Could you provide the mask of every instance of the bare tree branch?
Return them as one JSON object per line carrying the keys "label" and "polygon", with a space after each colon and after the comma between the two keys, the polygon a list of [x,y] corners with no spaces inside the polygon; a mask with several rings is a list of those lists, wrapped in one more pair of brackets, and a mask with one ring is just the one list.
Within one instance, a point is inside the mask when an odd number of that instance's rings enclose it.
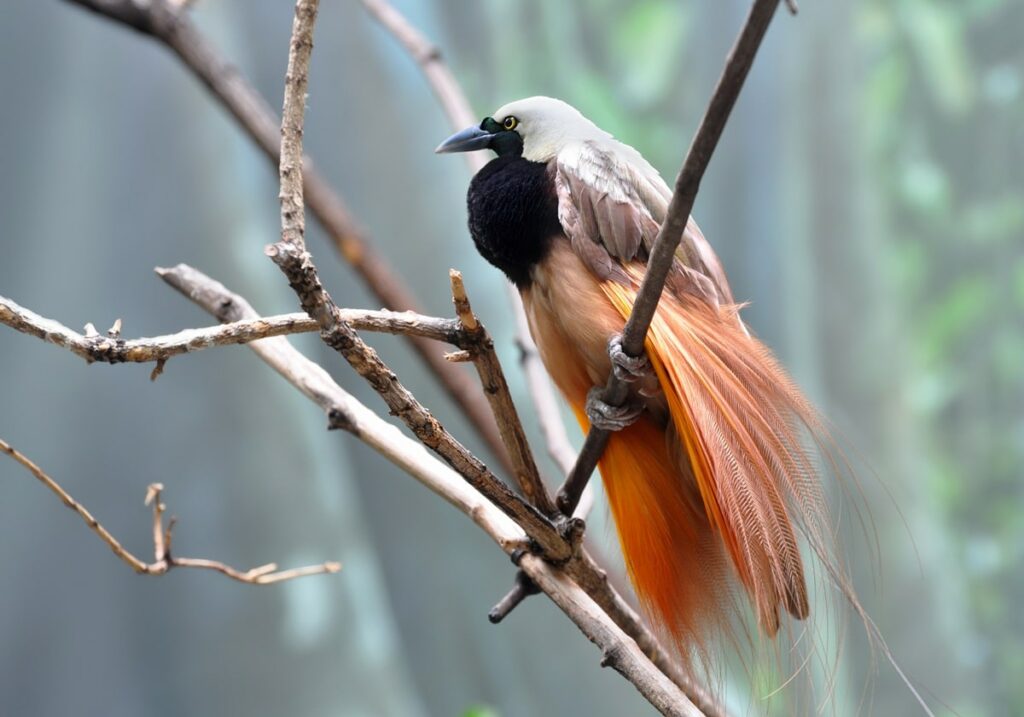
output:
{"label": "bare tree branch", "polygon": [[[312,332],[320,329],[316,321],[302,313],[279,315],[203,328],[188,329],[169,335],[131,339],[120,338],[120,318],[106,336],[93,332],[83,335],[53,320],[41,316],[0,295],[0,323],[68,350],[89,362],[120,363],[143,363],[166,360],[175,356],[211,347],[245,343],[273,336]],[[410,312],[374,311],[347,309],[339,309],[340,315],[355,329],[394,334],[419,336],[461,347],[475,341],[462,330],[457,320],[424,316]]]}
{"label": "bare tree branch", "polygon": [[308,82],[309,64],[313,47],[313,31],[318,12],[319,0],[297,0],[289,49],[281,125],[281,138],[279,168],[281,219],[281,242],[304,249],[305,222],[303,172],[303,128]]}
{"label": "bare tree branch", "polygon": [[635,642],[613,622],[585,591],[570,580],[565,574],[553,569],[539,556],[529,554],[523,557],[520,565],[537,587],[550,597],[602,651],[601,667],[611,667],[632,683],[661,714],[677,717],[704,717],[704,715],[667,675],[655,667],[637,647]]}
{"label": "bare tree branch", "polygon": [[[421,463],[427,454],[419,443],[411,442],[417,449],[413,455],[397,455],[392,451],[398,444],[395,436],[410,442],[389,424],[382,421],[360,404],[357,413],[350,406],[352,398],[335,384],[322,368],[304,358],[283,339],[269,338],[248,344],[250,348],[328,413],[332,427],[345,429],[371,445],[405,471]],[[565,567],[600,606],[638,645],[643,653],[671,678],[708,717],[718,717],[726,714],[708,692],[695,682],[678,667],[635,612],[608,582],[605,572],[597,566],[584,550]],[[156,270],[162,279],[226,324],[243,324],[258,320],[258,315],[244,299],[195,269],[182,263],[173,268]],[[529,547],[528,543],[521,541],[511,546],[501,546],[509,553]],[[459,502],[443,493],[435,483],[429,486],[455,505]],[[382,425],[388,427],[387,435],[381,438]],[[367,422],[372,422],[373,430],[363,429]],[[472,513],[474,520],[482,514]]]}
{"label": "bare tree branch", "polygon": [[[136,30],[167,46],[235,119],[243,131],[251,137],[274,166],[278,165],[280,148],[279,121],[266,101],[201,33],[184,10],[166,0],[64,0]],[[339,252],[383,306],[390,309],[421,311],[419,302],[383,256],[378,253],[341,198],[306,156],[303,161],[304,201],[329,235]],[[415,335],[408,335],[410,344],[442,385],[449,397],[465,415],[468,422],[507,469],[512,470],[493,416],[479,388],[468,373],[444,360],[440,351],[427,340]]]}
{"label": "bare tree branch", "polygon": [[0,451],[8,455],[21,465],[52,492],[88,526],[112,551],[117,557],[138,573],[149,575],[163,575],[175,567],[210,569],[221,573],[237,581],[257,585],[265,585],[311,575],[339,572],[341,566],[336,561],[278,572],[277,565],[272,563],[247,571],[239,571],[221,562],[206,559],[173,557],[170,553],[171,525],[165,528],[162,517],[166,507],[159,500],[164,486],[152,483],[147,490],[146,505],[154,504],[154,544],[155,560],[151,563],[145,562],[126,549],[94,516],[36,464],[0,438]]}
{"label": "bare tree branch", "polygon": [[611,583],[606,571],[595,563],[586,550],[581,550],[579,556],[567,565],[567,569],[578,583],[614,621],[617,625],[635,641],[645,655],[686,694],[687,698],[697,706],[706,717],[728,717],[725,707],[702,685],[684,671],[648,628],[641,617],[623,598]]}
{"label": "bare tree branch", "polygon": [[556,508],[542,480],[496,353],[491,338],[472,310],[460,272],[453,269],[450,273],[450,278],[453,300],[470,355],[477,369],[484,391],[493,411],[506,447],[514,463],[516,482],[528,500],[548,517],[556,514]]}
{"label": "bare tree branch", "polygon": [[[518,556],[523,572],[567,614],[588,638],[600,647],[606,658],[601,664],[613,667],[629,680],[662,714],[695,717],[719,715],[712,711],[700,712],[647,656],[654,638],[641,627],[649,641],[634,641],[609,616],[603,601],[591,597],[590,592],[595,586],[577,586],[571,563],[564,568],[559,568],[524,550],[529,544],[529,537],[508,515],[488,500],[458,473],[427,452],[422,444],[410,438],[355,399],[336,383],[324,369],[301,354],[283,337],[273,337],[248,344],[249,348],[328,414],[331,427],[342,429],[366,443],[388,460],[436,493],[474,521],[508,554]],[[172,269],[157,270],[163,279],[221,321],[242,321],[255,319],[259,315],[243,298],[191,267],[180,265]]]}
{"label": "bare tree branch", "polygon": [[[754,0],[750,13],[727,59],[725,66],[678,175],[665,220],[652,247],[644,278],[623,331],[622,347],[627,355],[635,357],[643,355],[645,339],[689,217],[703,176],[780,0]],[[597,427],[591,427],[576,464],[558,495],[559,507],[566,513],[572,513],[585,486],[605,449],[610,433]],[[611,372],[602,399],[612,405],[620,405],[628,398],[629,388]]]}

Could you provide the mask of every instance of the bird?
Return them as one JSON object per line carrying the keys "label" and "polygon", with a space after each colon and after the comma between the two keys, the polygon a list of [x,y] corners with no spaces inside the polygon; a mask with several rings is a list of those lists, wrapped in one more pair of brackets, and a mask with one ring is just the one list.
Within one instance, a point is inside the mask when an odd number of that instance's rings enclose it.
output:
{"label": "bird", "polygon": [[[471,180],[467,196],[469,230],[478,252],[517,287],[540,358],[584,430],[595,424],[613,431],[599,465],[628,574],[644,611],[684,656],[705,653],[710,636],[731,628],[745,595],[761,635],[775,637],[786,616],[801,621],[810,615],[808,576],[797,535],[801,535],[843,580],[828,546],[832,534],[815,445],[829,441],[822,419],[770,351],[744,324],[721,262],[692,217],[687,224],[646,339],[644,357],[629,357],[621,350],[621,334],[646,271],[648,258],[673,196],[668,184],[637,150],[619,141],[561,99],[539,96],[514,101],[440,143],[437,153],[490,150],[496,155]],[[612,371],[631,384],[631,399],[619,409],[602,401],[601,390]]]}

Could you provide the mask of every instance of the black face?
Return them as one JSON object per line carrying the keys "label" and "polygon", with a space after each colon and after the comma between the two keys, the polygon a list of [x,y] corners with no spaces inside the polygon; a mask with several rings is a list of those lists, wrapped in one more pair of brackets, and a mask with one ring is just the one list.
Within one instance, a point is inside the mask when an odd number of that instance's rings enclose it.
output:
{"label": "black face", "polygon": [[491,117],[485,118],[478,127],[472,126],[453,135],[444,141],[435,151],[439,153],[459,152],[490,149],[500,157],[517,157],[523,154],[523,141],[521,136],[516,130],[519,124],[518,118],[509,115],[500,122]]}
{"label": "black face", "polygon": [[509,116],[501,123],[491,117],[487,117],[481,123],[480,128],[492,136],[488,145],[499,157],[510,156],[521,156],[523,151],[523,140],[521,136],[515,129],[518,125],[518,121],[514,116]]}

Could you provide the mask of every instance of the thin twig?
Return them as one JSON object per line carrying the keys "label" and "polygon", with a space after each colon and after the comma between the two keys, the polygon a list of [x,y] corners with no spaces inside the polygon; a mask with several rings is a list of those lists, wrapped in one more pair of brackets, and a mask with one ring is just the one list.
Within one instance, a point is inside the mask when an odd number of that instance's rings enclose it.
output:
{"label": "thin twig", "polygon": [[[129,27],[164,44],[176,54],[186,68],[207,87],[211,94],[230,114],[276,168],[279,162],[280,140],[278,119],[266,101],[243,76],[196,27],[189,16],[166,0],[65,0]],[[394,310],[421,311],[419,300],[408,290],[408,285],[383,256],[376,251],[368,235],[358,224],[340,196],[306,156],[303,161],[304,202],[324,228],[340,254],[384,307]],[[479,387],[469,374],[445,361],[440,351],[427,339],[411,334],[406,337],[413,348],[491,451],[505,467],[511,470],[511,462],[506,454],[493,417]]]}
{"label": "thin twig", "polygon": [[531,595],[537,594],[541,591],[523,570],[518,570],[516,576],[513,587],[488,613],[488,619],[493,624],[498,624],[514,609],[524,600]]}
{"label": "thin twig", "polygon": [[[526,551],[530,541],[522,528],[472,486],[460,475],[428,452],[422,444],[405,435],[342,389],[325,370],[292,347],[286,337],[273,337],[247,346],[326,413],[332,427],[342,429],[364,442],[392,463],[436,493],[476,523],[509,555],[520,555],[520,566],[527,576],[567,614],[588,638],[600,647],[603,653],[618,657],[608,664],[621,672],[662,714],[703,717],[676,685],[664,678],[665,668],[651,660],[650,646],[657,644],[641,624],[639,633],[649,638],[634,641],[610,616],[602,600],[590,597],[590,588],[581,588],[562,571],[571,574],[578,557],[561,569]],[[163,279],[221,321],[251,320],[259,315],[244,299],[193,268],[180,266],[159,272]],[[708,717],[716,716],[721,713],[704,711]]]}
{"label": "thin twig", "polygon": [[[675,259],[675,253],[687,224],[701,180],[753,62],[758,49],[780,0],[755,0],[745,23],[733,47],[678,175],[666,216],[650,253],[645,275],[623,332],[622,347],[627,355],[635,357],[642,355],[648,329],[660,299],[665,282]],[[559,507],[567,514],[572,513],[585,486],[605,449],[610,433],[592,426],[576,464],[558,495]],[[602,399],[612,405],[620,405],[628,398],[629,387],[611,372]]]}
{"label": "thin twig", "polygon": [[248,571],[239,571],[221,562],[205,559],[172,557],[169,552],[170,538],[170,528],[164,529],[162,517],[166,508],[160,500],[163,485],[151,484],[147,490],[146,505],[153,504],[154,518],[153,536],[155,560],[151,563],[145,562],[126,549],[94,516],[36,464],[0,438],[0,451],[12,458],[61,499],[63,503],[80,517],[90,530],[96,534],[112,551],[115,555],[137,573],[149,575],[163,575],[175,567],[212,569],[238,581],[250,584],[263,585],[311,575],[335,573],[342,567],[336,561],[278,572],[276,564],[270,564]]}
{"label": "thin twig", "polygon": [[[95,335],[88,337],[77,334],[57,323],[38,316],[8,301],[0,303],[0,320],[18,329],[70,349],[88,360],[121,361],[165,361],[170,356],[211,345],[245,342],[277,335],[320,328],[318,324],[304,314],[237,322],[209,329],[184,331],[171,336],[125,342]],[[383,386],[390,397],[389,404],[396,413],[418,427],[418,432],[453,464],[487,485],[486,494],[533,528],[531,532],[553,559],[565,559],[571,550],[551,524],[514,497],[493,474],[441,428],[429,414],[396,380],[391,388],[386,385],[393,375],[370,348],[353,334],[354,341],[351,355],[357,356],[366,376],[372,375],[378,386]],[[349,318],[356,326],[399,333],[414,331],[461,346],[470,346],[483,363],[482,373],[491,397],[500,405],[513,407],[492,347],[488,355],[489,339],[478,324],[473,330],[465,329],[456,321],[403,313],[342,310],[332,306],[336,326],[344,326]],[[541,485],[525,439],[521,438],[520,460],[525,461],[515,474],[523,477],[524,485]],[[160,269],[163,276],[172,270]],[[554,510],[548,497],[547,508]]]}
{"label": "thin twig", "polygon": [[279,168],[281,225],[281,241],[292,245],[301,250],[305,248],[305,226],[303,168],[303,128],[310,59],[313,47],[313,31],[318,12],[319,0],[300,0],[296,3],[290,43],[281,124],[281,142]]}
{"label": "thin twig", "polygon": [[[43,317],[0,295],[0,323],[68,350],[89,362],[120,363],[142,363],[166,360],[175,356],[211,347],[245,343],[273,336],[312,332],[320,329],[316,321],[302,313],[279,315],[203,328],[188,329],[169,335],[131,339],[120,339],[120,318],[115,331],[108,331],[108,336],[80,334],[54,320]],[[341,316],[356,329],[402,335],[414,335],[459,346],[469,340],[457,320],[425,316],[411,312],[373,311],[349,309],[339,309]]]}
{"label": "thin twig", "polygon": [[471,344],[464,344],[468,349],[481,381],[486,396],[497,421],[506,448],[514,464],[516,482],[528,500],[547,516],[552,516],[557,512],[555,506],[542,480],[498,358],[491,337],[475,315],[470,304],[461,273],[453,269],[449,271],[453,300],[464,336]]}

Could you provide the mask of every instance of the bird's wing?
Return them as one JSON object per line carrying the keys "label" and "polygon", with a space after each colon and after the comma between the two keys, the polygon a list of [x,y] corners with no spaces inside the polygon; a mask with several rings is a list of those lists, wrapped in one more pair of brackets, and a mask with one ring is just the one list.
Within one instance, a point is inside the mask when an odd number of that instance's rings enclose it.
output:
{"label": "bird's wing", "polygon": [[[672,192],[654,168],[635,150],[618,142],[606,143],[584,141],[566,146],[552,164],[558,204],[559,220],[574,249],[592,271],[602,279],[625,280],[622,263],[637,260],[645,263],[667,211]],[[733,299],[721,263],[691,217],[682,239],[667,286],[674,293],[694,294],[714,305],[732,303]]]}

